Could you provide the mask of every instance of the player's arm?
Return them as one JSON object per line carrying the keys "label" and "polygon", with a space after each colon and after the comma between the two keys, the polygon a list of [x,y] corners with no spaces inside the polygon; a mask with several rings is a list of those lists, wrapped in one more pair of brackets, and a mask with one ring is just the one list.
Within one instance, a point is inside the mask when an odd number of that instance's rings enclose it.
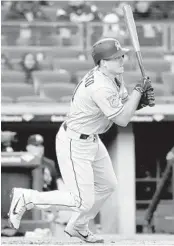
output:
{"label": "player's arm", "polygon": [[124,127],[128,124],[137,108],[141,97],[144,92],[144,90],[146,90],[151,87],[149,80],[145,79],[147,80],[139,81],[142,83],[138,83],[135,87],[132,93],[129,97],[124,104],[123,104],[118,92],[109,87],[102,87],[96,91],[95,90],[92,96],[94,101],[108,119],[113,121],[116,124]]}
{"label": "player's arm", "polygon": [[127,125],[131,119],[135,112],[138,106],[139,102],[141,98],[141,93],[136,90],[133,90],[133,91],[130,96],[129,96],[127,101],[124,103],[123,110],[117,115],[111,119],[114,123],[118,125],[123,127],[127,126]]}
{"label": "player's arm", "polygon": [[[139,82],[135,87],[133,91],[124,104],[124,107],[120,114],[116,115],[112,120],[115,124],[125,127],[129,123],[135,112],[137,110],[143,107],[148,105],[148,100],[153,99],[154,99],[153,89],[151,85],[151,82],[149,78],[142,78]],[[147,98],[146,96],[147,93]]]}

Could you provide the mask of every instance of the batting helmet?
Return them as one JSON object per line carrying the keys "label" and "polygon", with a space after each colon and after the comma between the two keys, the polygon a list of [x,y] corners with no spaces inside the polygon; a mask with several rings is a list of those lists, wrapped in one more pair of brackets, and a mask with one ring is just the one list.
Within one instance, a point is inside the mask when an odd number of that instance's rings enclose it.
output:
{"label": "batting helmet", "polygon": [[113,38],[105,38],[98,41],[93,45],[92,50],[92,55],[95,65],[99,64],[99,61],[103,59],[104,60],[114,59],[115,58],[120,57],[125,54],[130,50],[128,49],[122,48],[118,40],[117,40]]}

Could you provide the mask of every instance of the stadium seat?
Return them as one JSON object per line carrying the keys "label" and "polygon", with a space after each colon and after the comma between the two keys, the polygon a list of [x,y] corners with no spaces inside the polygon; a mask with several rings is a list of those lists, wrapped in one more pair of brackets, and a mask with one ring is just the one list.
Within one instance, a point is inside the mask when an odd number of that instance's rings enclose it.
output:
{"label": "stadium seat", "polygon": [[9,103],[13,103],[13,99],[11,97],[3,96],[1,98],[1,103],[5,103],[5,104]]}
{"label": "stadium seat", "polygon": [[155,99],[156,104],[159,104],[157,103],[162,104],[174,104],[174,96],[156,96]]}
{"label": "stadium seat", "polygon": [[162,75],[162,80],[164,85],[167,85],[172,94],[174,95],[174,73],[168,72],[163,72]]}
{"label": "stadium seat", "polygon": [[46,56],[47,57],[52,59],[53,57],[56,58],[60,58],[58,57],[65,58],[77,58],[80,52],[81,54],[83,51],[82,47],[50,47],[32,46],[3,46],[2,48],[2,52],[12,59],[20,59],[24,53],[28,53],[30,52],[35,54],[39,52],[43,52]]}
{"label": "stadium seat", "polygon": [[[164,53],[161,48],[157,48],[153,47],[154,48],[148,47],[141,47],[141,53],[144,61],[144,59],[147,59],[149,58],[154,59],[158,59],[156,58],[164,59]],[[134,50],[131,50],[130,52],[131,58],[132,56],[135,60],[136,59],[136,55]]]}
{"label": "stadium seat", "polygon": [[83,49],[80,47],[55,47],[57,48],[53,49],[47,54],[49,56],[50,54],[53,59],[53,57],[56,58],[77,58],[79,54],[83,52]]}
{"label": "stadium seat", "polygon": [[145,47],[143,48],[142,46],[141,51],[141,52],[143,59],[152,58],[156,59],[159,58],[164,59],[164,53],[161,48],[157,48],[153,47],[152,49],[151,47],[145,48]]}
{"label": "stadium seat", "polygon": [[[145,70],[154,72],[159,73],[165,72],[166,71],[170,71],[171,67],[171,63],[169,61],[162,59],[146,58],[147,59],[143,59],[143,65],[144,63]],[[138,68],[138,62],[137,64],[137,70]]]}
{"label": "stadium seat", "polygon": [[94,65],[93,65],[92,61],[84,60],[86,61],[75,59],[69,59],[63,58],[65,59],[55,59],[54,62],[54,68],[61,69],[59,68],[64,69],[72,73],[76,73],[78,71],[83,70],[87,70],[93,68]]}
{"label": "stadium seat", "polygon": [[67,71],[51,71],[47,70],[49,71],[43,70],[45,71],[37,71],[33,72],[34,83],[35,81],[36,83],[36,81],[40,83],[41,84],[50,83],[54,83],[52,82],[57,83],[55,82],[59,83],[60,82],[69,83],[71,79],[71,76],[69,72]]}
{"label": "stadium seat", "polygon": [[[140,71],[125,71],[124,76],[123,74],[124,80],[126,85],[131,84],[136,85],[136,83],[140,80],[142,76]],[[156,82],[156,73],[151,72],[147,71],[147,75],[151,78],[151,81]]]}
{"label": "stadium seat", "polygon": [[45,84],[43,85],[43,89],[44,95],[57,101],[59,101],[61,97],[64,97],[73,95],[73,92],[75,88],[75,85],[71,84],[59,83],[60,84],[54,83],[50,83],[52,84]]}
{"label": "stadium seat", "polygon": [[112,8],[114,8],[116,3],[113,1],[92,1],[93,3],[94,4],[98,7],[99,11],[105,14],[111,11]]}
{"label": "stadium seat", "polygon": [[25,81],[25,74],[23,72],[10,70],[6,70],[2,72],[1,81],[3,83],[24,83]]}
{"label": "stadium seat", "polygon": [[51,53],[51,48],[49,47],[32,46],[31,46],[5,46],[1,48],[3,53],[5,54],[12,59],[20,59],[23,55],[23,54],[27,53],[31,53],[30,52],[35,54],[39,52],[44,52],[42,53],[48,52],[50,51]]}
{"label": "stadium seat", "polygon": [[15,101],[18,97],[23,96],[30,96],[34,95],[34,89],[32,85],[30,85],[22,83],[5,83],[7,84],[2,84],[1,87],[2,96],[3,96],[7,97],[6,96],[11,98]]}
{"label": "stadium seat", "polygon": [[[169,90],[162,84],[156,83],[154,81],[153,86],[155,94],[155,96],[159,97],[163,96],[161,97],[166,96],[171,96],[171,94]],[[130,84],[126,84],[126,87],[129,93],[131,93],[135,85],[134,83]]]}
{"label": "stadium seat", "polygon": [[56,17],[57,7],[56,9],[53,5],[53,7],[42,7],[42,11],[46,14],[45,15],[49,17],[51,21],[55,22],[56,21]]}
{"label": "stadium seat", "polygon": [[33,96],[21,96],[17,98],[16,102],[19,103],[53,103],[56,101],[52,99],[47,97]]}
{"label": "stadium seat", "polygon": [[81,79],[85,76],[88,71],[89,70],[80,70],[82,71],[77,71],[75,75],[76,75],[77,81],[77,83],[81,81]]}

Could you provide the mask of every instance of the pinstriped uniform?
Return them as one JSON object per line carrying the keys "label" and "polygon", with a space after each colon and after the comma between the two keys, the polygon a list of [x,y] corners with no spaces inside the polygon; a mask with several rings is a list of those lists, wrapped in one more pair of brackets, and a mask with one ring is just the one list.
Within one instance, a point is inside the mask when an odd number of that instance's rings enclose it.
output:
{"label": "pinstriped uniform", "polygon": [[[73,224],[76,228],[83,229],[88,226],[89,220],[95,217],[98,212],[105,201],[112,193],[116,187],[117,181],[108,152],[98,135],[107,131],[113,123],[111,119],[122,112],[124,108],[124,101],[126,101],[128,94],[126,89],[122,83],[118,85],[99,70],[98,65],[95,68],[88,72],[77,86],[73,95],[69,113],[66,122],[66,129],[62,124],[56,137],[56,151],[59,165],[62,177],[70,192],[77,198],[79,202],[69,222],[69,225]],[[82,134],[86,136],[84,139],[81,138]]]}

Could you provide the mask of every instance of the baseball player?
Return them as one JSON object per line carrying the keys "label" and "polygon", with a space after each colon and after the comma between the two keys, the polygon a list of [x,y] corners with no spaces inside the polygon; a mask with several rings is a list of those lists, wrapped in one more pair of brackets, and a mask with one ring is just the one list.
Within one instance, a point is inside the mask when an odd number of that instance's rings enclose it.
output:
{"label": "baseball player", "polygon": [[95,65],[93,69],[88,72],[77,86],[73,94],[69,113],[66,121],[61,126],[56,137],[56,151],[59,165],[64,182],[68,189],[66,192],[58,191],[41,192],[28,189],[14,188],[12,192],[12,200],[9,215],[9,221],[14,228],[19,228],[20,221],[25,211],[38,206],[56,205],[63,210],[70,210],[74,211],[70,220],[65,228],[65,232],[72,237],[77,237],[87,242],[94,243],[103,243],[103,238],[93,234],[88,227],[89,220],[94,218],[107,198],[113,193],[117,186],[117,181],[108,152],[98,135],[107,131],[114,123],[125,128],[137,109],[148,105],[150,100],[154,100],[154,94],[150,79],[146,77],[141,79],[137,83],[135,80],[135,86],[130,96],[126,89],[122,75],[124,71],[124,56],[129,51],[121,47],[119,42],[115,39],[111,38],[105,38],[94,44],[92,48],[92,55]]}

